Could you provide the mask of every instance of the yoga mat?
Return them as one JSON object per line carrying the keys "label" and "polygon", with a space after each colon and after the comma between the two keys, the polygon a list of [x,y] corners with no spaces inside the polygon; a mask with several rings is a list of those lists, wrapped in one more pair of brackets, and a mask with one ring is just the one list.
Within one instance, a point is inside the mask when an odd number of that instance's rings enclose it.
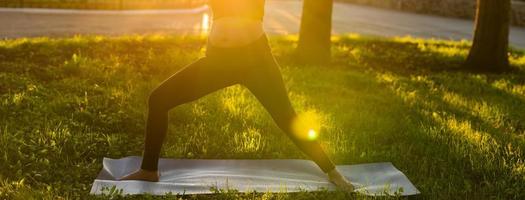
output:
{"label": "yoga mat", "polygon": [[[116,180],[140,168],[141,157],[134,156],[117,159],[103,158],[103,168],[94,182],[90,194],[103,194],[102,188],[110,188],[114,186],[118,189],[122,189],[122,194],[142,194],[163,195],[169,192],[173,194],[208,194],[214,192],[209,188],[214,187],[218,189],[233,189],[243,192],[255,191],[260,192],[286,192],[313,191],[324,188],[328,190],[334,190],[335,186],[328,181],[327,175],[322,172],[313,161],[296,159],[274,159],[240,160],[190,159],[159,159],[159,169],[161,176],[159,182],[137,181],[133,180],[121,181]],[[389,194],[410,195],[420,194],[419,192],[403,173],[398,170],[390,163],[370,163],[372,164],[338,165],[337,169],[352,182],[358,192],[369,195],[378,196]]]}

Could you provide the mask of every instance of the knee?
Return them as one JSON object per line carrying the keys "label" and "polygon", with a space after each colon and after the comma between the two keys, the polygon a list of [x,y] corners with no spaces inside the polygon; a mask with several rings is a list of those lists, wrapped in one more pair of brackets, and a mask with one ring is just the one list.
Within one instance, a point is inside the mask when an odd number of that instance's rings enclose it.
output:
{"label": "knee", "polygon": [[157,88],[156,87],[149,95],[148,100],[147,102],[149,110],[160,111],[165,110],[166,108],[165,104],[163,101],[164,97],[165,98],[161,91]]}
{"label": "knee", "polygon": [[147,102],[149,110],[155,111],[158,112],[166,112],[175,107],[184,103],[185,99],[181,97],[179,93],[173,92],[175,91],[164,90],[160,88],[155,88],[150,94],[148,98],[148,102]]}

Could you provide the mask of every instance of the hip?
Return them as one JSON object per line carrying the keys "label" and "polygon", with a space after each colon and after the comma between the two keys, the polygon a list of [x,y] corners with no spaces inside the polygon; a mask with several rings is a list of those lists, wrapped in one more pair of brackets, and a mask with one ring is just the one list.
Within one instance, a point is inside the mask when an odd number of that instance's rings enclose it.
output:
{"label": "hip", "polygon": [[241,45],[243,46],[225,47],[212,43],[209,38],[206,50],[206,56],[212,58],[223,60],[258,60],[272,58],[273,60],[273,56],[271,53],[271,49],[268,42],[268,39],[265,33],[263,33],[255,39],[246,44]]}

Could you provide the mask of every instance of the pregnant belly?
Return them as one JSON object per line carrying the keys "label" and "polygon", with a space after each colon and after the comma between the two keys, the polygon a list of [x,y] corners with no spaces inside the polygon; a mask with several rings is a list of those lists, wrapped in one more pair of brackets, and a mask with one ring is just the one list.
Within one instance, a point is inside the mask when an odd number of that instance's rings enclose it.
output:
{"label": "pregnant belly", "polygon": [[214,46],[223,47],[235,47],[247,45],[260,38],[264,33],[262,26],[262,22],[256,20],[233,18],[222,18],[214,21],[210,32],[209,39],[209,43]]}

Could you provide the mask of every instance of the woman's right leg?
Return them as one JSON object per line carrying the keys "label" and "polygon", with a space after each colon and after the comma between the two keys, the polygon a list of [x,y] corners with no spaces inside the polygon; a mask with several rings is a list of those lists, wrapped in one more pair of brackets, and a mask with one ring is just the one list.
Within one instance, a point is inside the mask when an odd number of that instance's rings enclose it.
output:
{"label": "woman's right leg", "polygon": [[222,88],[236,84],[236,80],[231,77],[230,73],[225,71],[221,71],[217,68],[211,65],[208,58],[201,58],[201,59],[187,66],[173,75],[163,82],[151,92],[148,102],[148,117],[146,126],[145,141],[142,164],[141,169],[149,171],[157,171],[159,157],[162,145],[165,138],[168,126],[168,111],[174,107],[197,99]]}
{"label": "woman's right leg", "polygon": [[333,170],[335,166],[323,149],[318,141],[314,140],[309,140],[298,136],[298,134],[307,134],[305,133],[297,133],[292,129],[293,122],[297,119],[297,115],[290,102],[287,91],[284,84],[280,70],[278,65],[272,56],[268,55],[267,61],[257,68],[260,69],[254,73],[246,80],[243,83],[252,93],[265,108],[279,127],[294,143],[299,149],[307,155],[321,168],[323,172],[327,173]]}

